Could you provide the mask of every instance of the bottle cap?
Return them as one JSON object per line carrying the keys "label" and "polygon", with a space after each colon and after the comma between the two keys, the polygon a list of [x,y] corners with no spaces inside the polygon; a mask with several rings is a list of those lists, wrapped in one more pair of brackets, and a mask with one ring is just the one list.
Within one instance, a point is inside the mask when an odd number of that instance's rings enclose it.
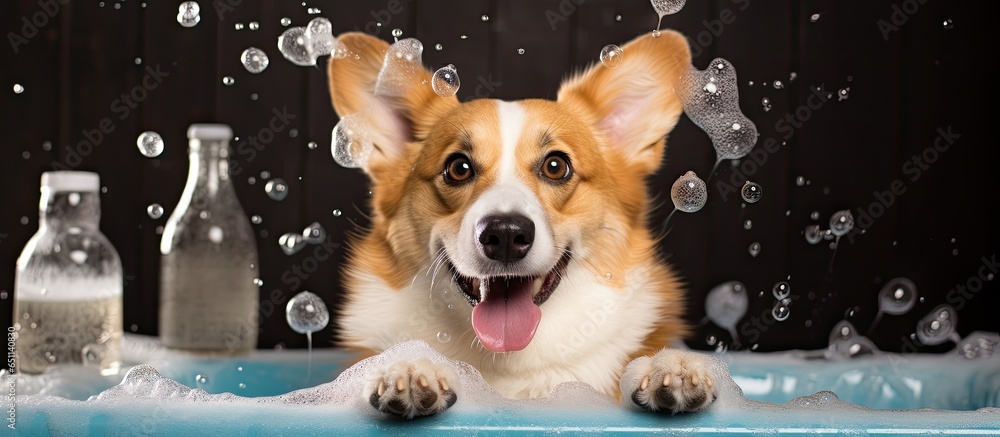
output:
{"label": "bottle cap", "polygon": [[215,140],[228,140],[232,139],[233,135],[232,129],[228,125],[222,124],[193,124],[188,127],[187,135],[189,139],[197,139],[210,141]]}
{"label": "bottle cap", "polygon": [[49,172],[44,172],[41,177],[41,187],[59,191],[98,191],[100,183],[98,174],[93,172],[75,171],[53,171]]}

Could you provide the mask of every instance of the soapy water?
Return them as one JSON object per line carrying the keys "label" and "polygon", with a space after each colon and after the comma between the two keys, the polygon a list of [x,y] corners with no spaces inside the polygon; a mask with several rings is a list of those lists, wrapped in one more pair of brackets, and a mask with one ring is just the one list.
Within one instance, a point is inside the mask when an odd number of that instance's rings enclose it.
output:
{"label": "soapy water", "polygon": [[[711,433],[839,433],[906,434],[940,432],[988,433],[1000,426],[1000,409],[987,407],[999,401],[990,386],[970,388],[947,378],[988,378],[998,373],[991,359],[965,360],[954,355],[913,358],[906,368],[924,375],[915,388],[883,358],[868,357],[870,367],[859,367],[856,360],[819,363],[799,355],[748,354],[706,355],[706,371],[711,377],[719,397],[705,412],[672,416],[630,411],[612,398],[576,381],[560,384],[547,397],[523,400],[507,399],[495,392],[473,366],[445,358],[423,341],[409,341],[351,366],[330,382],[277,395],[245,397],[229,393],[211,394],[200,388],[192,388],[167,377],[176,358],[160,357],[163,373],[150,364],[133,367],[119,383],[83,402],[47,395],[18,396],[18,428],[20,432],[58,435],[79,434],[83,425],[102,434],[222,434],[257,435],[313,433],[343,435],[379,432],[431,435],[492,432],[539,433],[581,432],[638,433],[688,432]],[[395,362],[423,359],[453,370],[458,401],[446,412],[430,419],[409,421],[388,420],[370,406],[364,389],[375,371]],[[858,392],[856,399],[871,397],[886,401],[884,408],[915,408],[919,405],[976,411],[910,410],[874,410],[845,402],[829,391],[808,394],[826,387]],[[634,366],[627,369],[621,380],[626,393],[643,379]],[[210,371],[192,371],[186,380],[201,374],[206,382],[190,384],[211,386],[220,378]],[[65,378],[79,384],[86,378],[64,373]],[[777,403],[749,399],[746,395],[774,399]],[[254,381],[246,381],[241,390],[252,390]],[[744,373],[728,373],[733,366],[744,369]],[[32,383],[22,376],[17,385]],[[817,366],[828,366],[818,373]]]}

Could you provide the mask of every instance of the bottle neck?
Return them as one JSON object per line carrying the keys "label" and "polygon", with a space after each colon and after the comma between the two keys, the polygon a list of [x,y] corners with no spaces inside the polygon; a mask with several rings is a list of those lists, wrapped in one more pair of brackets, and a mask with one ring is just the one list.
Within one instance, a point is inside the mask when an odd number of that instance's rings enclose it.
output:
{"label": "bottle neck", "polygon": [[207,202],[224,190],[231,189],[229,165],[229,159],[230,151],[228,141],[222,140],[210,140],[190,139],[189,155],[190,165],[185,191],[190,190],[193,206],[199,209],[203,209],[208,206]]}
{"label": "bottle neck", "polygon": [[64,229],[74,227],[87,230],[98,230],[100,220],[100,201],[99,194],[95,191],[74,191],[56,190],[52,188],[42,186],[39,208],[39,219],[41,227],[49,227],[57,229]]}

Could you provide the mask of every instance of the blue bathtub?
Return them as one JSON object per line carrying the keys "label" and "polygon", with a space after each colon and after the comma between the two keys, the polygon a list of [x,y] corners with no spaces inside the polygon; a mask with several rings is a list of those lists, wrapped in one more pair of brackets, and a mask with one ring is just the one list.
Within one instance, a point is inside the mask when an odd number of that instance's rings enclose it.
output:
{"label": "blue bathtub", "polygon": [[[103,377],[79,367],[58,367],[41,376],[19,376],[16,380],[16,432],[20,435],[335,435],[373,435],[567,434],[586,433],[627,434],[665,433],[682,434],[778,433],[784,435],[813,433],[899,435],[926,433],[957,435],[1000,435],[1000,357],[966,359],[958,354],[936,355],[881,354],[854,359],[821,360],[809,353],[727,353],[715,355],[713,373],[719,382],[719,398],[709,410],[696,414],[662,416],[626,409],[582,384],[561,384],[548,398],[525,401],[504,400],[486,387],[474,368],[439,357],[426,344],[414,342],[344,370],[351,357],[340,350],[315,351],[311,368],[306,351],[259,351],[240,357],[204,358],[165,352],[150,337],[126,336],[126,361],[150,364],[133,368],[130,374]],[[360,385],[365,366],[418,353],[455,366],[462,388],[456,406],[439,416],[408,421],[381,418],[362,398]]]}

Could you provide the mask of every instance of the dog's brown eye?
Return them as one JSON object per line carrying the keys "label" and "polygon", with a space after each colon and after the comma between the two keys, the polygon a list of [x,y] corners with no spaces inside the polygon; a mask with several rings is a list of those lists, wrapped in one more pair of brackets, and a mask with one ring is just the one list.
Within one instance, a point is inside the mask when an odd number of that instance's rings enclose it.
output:
{"label": "dog's brown eye", "polygon": [[550,154],[544,159],[541,170],[543,176],[554,181],[560,181],[568,179],[572,172],[568,157],[564,154],[560,152],[556,152]]}
{"label": "dog's brown eye", "polygon": [[461,183],[471,179],[474,174],[473,168],[469,158],[461,154],[455,154],[450,157],[446,163],[444,173],[445,180],[450,183]]}

